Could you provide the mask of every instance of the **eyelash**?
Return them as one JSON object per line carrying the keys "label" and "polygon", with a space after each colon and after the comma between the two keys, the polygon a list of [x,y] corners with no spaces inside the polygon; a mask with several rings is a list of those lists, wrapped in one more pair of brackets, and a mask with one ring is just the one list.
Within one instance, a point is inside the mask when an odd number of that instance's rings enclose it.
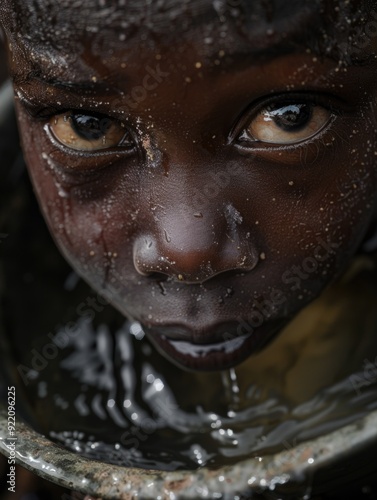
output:
{"label": "eyelash", "polygon": [[[106,115],[90,108],[91,107],[77,109],[73,106],[60,106],[46,105],[42,107],[40,103],[35,103],[26,98],[22,95],[18,94],[19,99],[28,115],[36,122],[42,126],[46,135],[51,143],[55,146],[57,154],[62,154],[66,157],[69,156],[73,162],[78,161],[77,168],[71,162],[72,168],[68,169],[64,167],[59,168],[58,163],[65,164],[65,160],[63,158],[55,164],[54,170],[60,174],[69,174],[75,177],[80,177],[87,174],[97,173],[104,168],[109,166],[110,158],[116,156],[116,158],[134,155],[136,151],[136,140],[134,149],[126,148],[116,147],[95,151],[82,151],[72,149],[63,144],[55,138],[49,126],[49,122],[53,117],[67,113],[76,113],[101,116],[122,123],[118,118]],[[125,125],[131,136],[136,137],[130,126]],[[98,161],[93,168],[92,159]]]}
{"label": "eyelash", "polygon": [[[236,121],[229,136],[229,144],[232,144],[244,151],[250,150],[257,151],[273,151],[296,149],[317,138],[329,129],[337,117],[345,114],[341,109],[341,103],[339,99],[327,94],[313,94],[306,92],[286,93],[275,94],[266,99],[265,97],[253,102],[249,107],[247,111],[243,111],[241,115]],[[269,106],[277,103],[282,107],[292,104],[299,103],[322,107],[331,113],[332,117],[329,124],[319,133],[309,138],[299,142],[291,144],[279,145],[250,140],[250,145],[246,145],[245,141],[239,141],[242,132],[246,130],[248,124]],[[331,102],[335,100],[338,101],[337,106]]]}
{"label": "eyelash", "polygon": [[18,95],[19,99],[27,113],[33,120],[40,124],[45,125],[55,116],[61,115],[65,113],[78,114],[86,114],[106,118],[124,125],[130,132],[132,128],[117,117],[111,116],[100,112],[96,109],[94,110],[89,107],[87,108],[71,106],[59,106],[47,105],[43,107],[39,104],[37,104],[25,98],[24,96]]}
{"label": "eyelash", "polygon": [[[338,106],[334,106],[332,101],[340,99],[328,94],[312,94],[307,92],[287,93],[273,94],[267,98],[263,98],[250,104],[247,110],[242,112],[232,129],[228,137],[228,145],[232,145],[244,152],[262,152],[296,150],[309,142],[316,140],[330,128],[337,117],[343,114],[341,110],[341,103],[338,102]],[[328,124],[318,133],[301,141],[290,144],[276,144],[253,140],[246,141],[240,137],[247,129],[247,125],[269,106],[274,105],[284,106],[299,103],[303,103],[313,106],[320,106],[329,111],[333,117]],[[44,128],[51,142],[64,153],[80,159],[98,157],[107,157],[116,153],[124,155],[135,154],[137,143],[137,136],[127,124],[126,128],[135,140],[135,148],[124,148],[117,146],[107,149],[92,151],[81,151],[72,149],[58,141],[53,135],[47,123],[55,116],[70,112],[84,114],[102,116],[121,123],[119,119],[89,109],[79,109],[46,105],[42,109],[40,104],[36,104],[24,98],[24,96],[19,96],[25,109],[32,118],[39,123],[44,124]]]}

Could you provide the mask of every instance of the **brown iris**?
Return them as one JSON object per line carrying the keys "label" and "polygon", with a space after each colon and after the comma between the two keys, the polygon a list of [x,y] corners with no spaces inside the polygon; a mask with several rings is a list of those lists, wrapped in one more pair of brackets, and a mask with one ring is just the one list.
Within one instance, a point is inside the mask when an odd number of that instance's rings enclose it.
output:
{"label": "brown iris", "polygon": [[48,125],[55,139],[68,148],[80,151],[95,151],[102,150],[119,146],[130,146],[130,137],[129,133],[120,122],[103,115],[89,114],[74,112],[68,112],[52,117]]}

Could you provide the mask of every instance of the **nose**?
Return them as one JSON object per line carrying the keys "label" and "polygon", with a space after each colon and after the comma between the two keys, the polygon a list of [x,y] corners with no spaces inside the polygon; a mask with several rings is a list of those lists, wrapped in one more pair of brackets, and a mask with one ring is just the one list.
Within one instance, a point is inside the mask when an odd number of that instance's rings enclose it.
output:
{"label": "nose", "polygon": [[223,214],[218,211],[215,217],[210,218],[203,215],[199,218],[194,213],[191,218],[179,213],[175,213],[161,222],[154,230],[136,237],[133,250],[134,266],[140,275],[153,275],[158,274],[191,284],[202,283],[221,273],[232,271],[250,271],[255,267],[258,261],[258,253],[249,233],[242,227],[242,218],[234,208],[228,206],[223,209]]}

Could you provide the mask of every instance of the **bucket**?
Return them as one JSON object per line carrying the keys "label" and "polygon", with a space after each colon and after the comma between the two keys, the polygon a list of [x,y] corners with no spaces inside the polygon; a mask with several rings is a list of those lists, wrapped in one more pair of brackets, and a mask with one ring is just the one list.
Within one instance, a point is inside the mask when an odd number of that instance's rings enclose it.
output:
{"label": "bucket", "polygon": [[[58,446],[34,431],[27,425],[18,420],[16,425],[17,433],[16,462],[32,472],[47,480],[75,491],[109,500],[155,499],[215,499],[256,498],[256,495],[275,494],[277,499],[282,494],[286,498],[309,498],[312,493],[318,494],[330,490],[337,482],[332,471],[333,466],[342,468],[344,478],[347,474],[347,464],[350,472],[354,472],[355,462],[360,466],[360,458],[372,456],[368,453],[377,448],[377,410],[352,424],[314,440],[303,443],[292,449],[275,454],[242,461],[235,465],[213,470],[205,468],[194,471],[165,472],[154,470],[143,470],[135,468],[125,468],[87,459]],[[7,412],[3,407],[0,413],[0,450],[4,455],[9,456],[8,441],[9,443]],[[367,463],[363,463],[363,471],[367,471]]]}

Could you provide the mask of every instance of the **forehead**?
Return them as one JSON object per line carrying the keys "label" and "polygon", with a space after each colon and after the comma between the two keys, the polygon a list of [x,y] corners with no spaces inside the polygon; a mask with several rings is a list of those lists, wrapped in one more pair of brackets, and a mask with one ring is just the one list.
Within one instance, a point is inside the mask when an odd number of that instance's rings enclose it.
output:
{"label": "forehead", "polygon": [[75,42],[89,40],[96,36],[109,44],[120,42],[125,44],[137,36],[139,42],[145,40],[150,44],[157,43],[171,43],[172,40],[191,38],[199,31],[208,41],[213,37],[217,44],[235,43],[241,39],[250,41],[254,45],[264,45],[268,38],[283,36],[295,29],[304,41],[315,29],[317,37],[336,25],[338,32],[348,31],[351,24],[356,24],[368,9],[371,3],[363,0],[169,0],[85,0],[60,0],[2,0],[0,8],[0,19],[8,32],[18,33],[19,42],[41,50],[74,50]]}
{"label": "forehead", "polygon": [[141,65],[144,52],[158,54],[160,50],[194,52],[204,61],[213,61],[219,53],[227,54],[231,59],[232,64],[238,60],[240,64],[257,64],[259,60],[272,59],[283,53],[307,51],[327,55],[338,61],[348,58],[343,49],[349,44],[353,34],[357,36],[377,1],[358,0],[122,0],[62,0],[2,0],[0,7],[0,20],[14,48],[13,56],[18,52],[26,64],[14,70],[24,78],[24,67],[30,73],[63,73],[71,67],[78,74],[95,68],[102,74],[103,62],[138,54]]}

